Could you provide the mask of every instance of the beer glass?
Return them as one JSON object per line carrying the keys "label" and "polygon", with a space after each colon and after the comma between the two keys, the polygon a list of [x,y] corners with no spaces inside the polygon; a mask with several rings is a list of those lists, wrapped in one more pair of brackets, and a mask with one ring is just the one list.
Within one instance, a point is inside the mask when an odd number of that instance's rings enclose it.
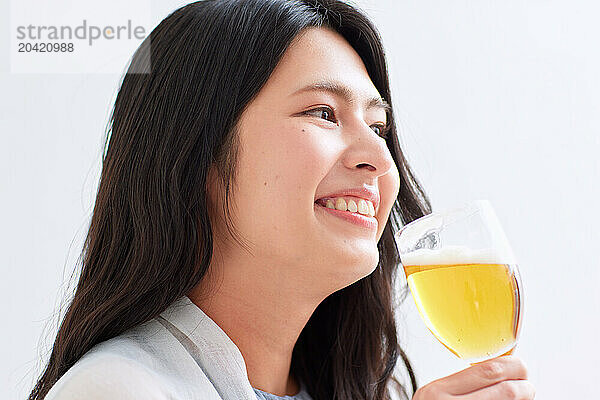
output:
{"label": "beer glass", "polygon": [[523,289],[518,268],[510,246],[491,204],[486,200],[476,200],[453,209],[426,215],[402,227],[395,237],[408,285],[420,315],[427,327],[440,342],[454,354],[472,365],[497,356],[512,354],[518,340],[523,312]]}

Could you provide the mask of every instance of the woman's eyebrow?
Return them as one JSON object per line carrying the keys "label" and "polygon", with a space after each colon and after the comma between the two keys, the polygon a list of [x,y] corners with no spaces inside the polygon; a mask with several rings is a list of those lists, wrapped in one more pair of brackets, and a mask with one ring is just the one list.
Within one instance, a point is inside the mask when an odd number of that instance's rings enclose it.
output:
{"label": "woman's eyebrow", "polygon": [[[299,89],[292,94],[292,96],[311,91],[317,91],[328,92],[343,98],[348,104],[354,104],[355,100],[351,89],[343,84],[330,81],[321,81],[309,85]],[[366,100],[365,105],[365,109],[380,108],[387,112],[391,112],[391,107],[387,101],[380,97],[371,97]]]}

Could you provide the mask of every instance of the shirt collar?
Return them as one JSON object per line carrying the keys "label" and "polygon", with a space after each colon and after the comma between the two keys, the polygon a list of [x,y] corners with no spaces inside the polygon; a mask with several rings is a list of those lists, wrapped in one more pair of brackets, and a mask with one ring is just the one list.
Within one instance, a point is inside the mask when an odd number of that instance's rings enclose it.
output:
{"label": "shirt collar", "polygon": [[191,340],[189,344],[182,343],[213,384],[224,400],[256,399],[256,395],[248,379],[246,365],[242,355],[238,347],[224,331],[194,303],[186,296],[182,296],[159,315],[169,322]]}

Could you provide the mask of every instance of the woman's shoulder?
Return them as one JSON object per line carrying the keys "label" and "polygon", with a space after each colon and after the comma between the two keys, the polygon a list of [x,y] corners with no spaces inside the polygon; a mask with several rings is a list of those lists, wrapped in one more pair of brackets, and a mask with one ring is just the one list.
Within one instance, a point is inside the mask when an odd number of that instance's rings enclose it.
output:
{"label": "woman's shoulder", "polygon": [[77,399],[100,400],[117,399],[121,400],[138,399],[160,400],[184,398],[181,394],[189,391],[202,393],[204,389],[201,382],[209,382],[205,375],[177,340],[155,319],[124,332],[124,333],[94,346],[75,363],[67,371],[51,388],[45,400],[73,400]]}
{"label": "woman's shoulder", "polygon": [[130,400],[144,398],[144,399],[161,400],[169,398],[168,393],[161,383],[161,379],[141,362],[122,355],[105,351],[93,351],[87,353],[74,364],[54,385],[44,400],[72,400],[85,398],[91,400],[102,400],[115,399]]}

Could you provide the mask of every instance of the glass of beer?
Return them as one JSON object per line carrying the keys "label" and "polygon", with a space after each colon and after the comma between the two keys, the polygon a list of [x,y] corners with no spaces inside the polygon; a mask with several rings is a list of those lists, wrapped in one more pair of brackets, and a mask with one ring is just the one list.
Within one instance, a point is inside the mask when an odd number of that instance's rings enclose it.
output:
{"label": "glass of beer", "polygon": [[450,210],[428,214],[404,226],[396,235],[396,241],[409,288],[420,315],[427,327],[440,342],[454,354],[472,365],[494,357],[511,354],[517,344],[523,312],[523,289],[518,268],[510,246],[491,204],[486,200],[478,200]]}

